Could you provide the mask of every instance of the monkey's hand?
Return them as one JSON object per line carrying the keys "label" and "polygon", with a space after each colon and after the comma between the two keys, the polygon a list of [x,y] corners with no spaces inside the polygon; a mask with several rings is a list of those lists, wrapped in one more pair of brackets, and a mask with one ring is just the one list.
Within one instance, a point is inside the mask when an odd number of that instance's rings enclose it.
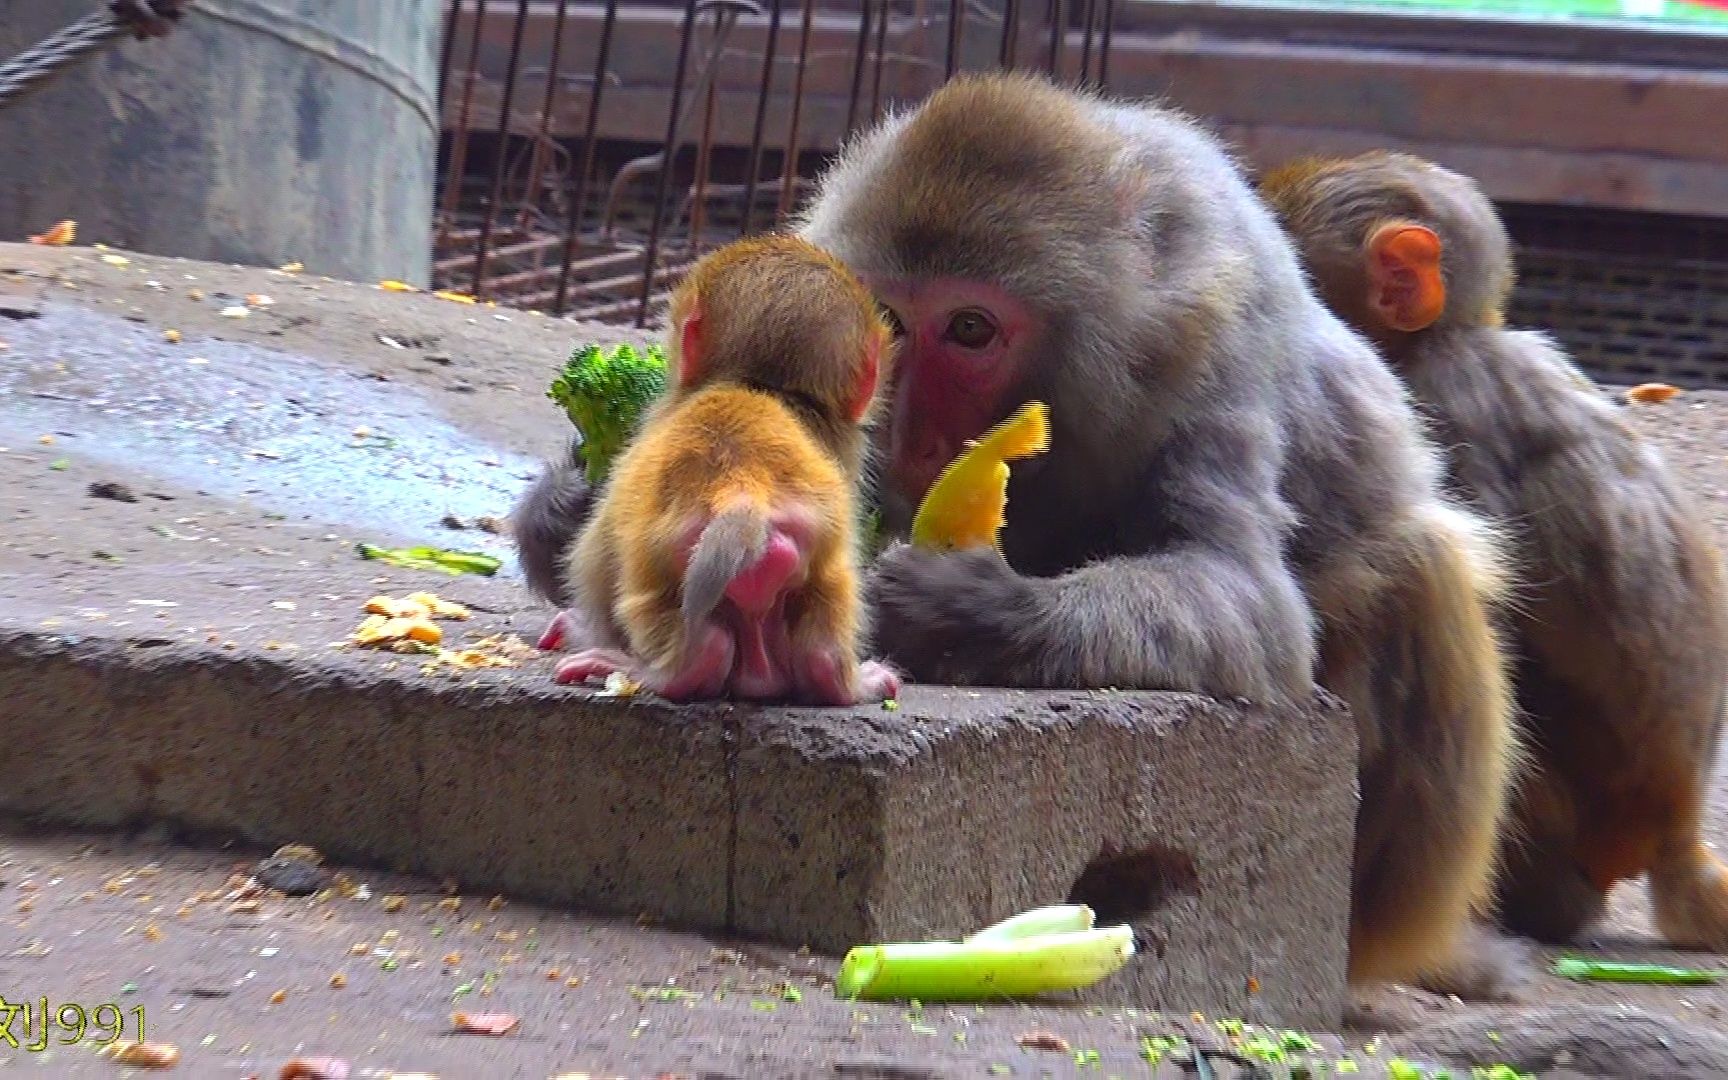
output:
{"label": "monkey's hand", "polygon": [[867,586],[878,648],[919,682],[1035,688],[1175,690],[1266,701],[1295,697],[1310,689],[1315,648],[1308,610],[1294,577],[1266,544],[1261,553],[1225,541],[1091,563],[1056,578],[1023,578],[991,549],[941,553],[898,544],[881,555]]}
{"label": "monkey's hand", "polygon": [[555,606],[567,607],[571,601],[563,567],[565,554],[582,529],[594,504],[593,491],[584,478],[579,452],[580,440],[571,440],[563,460],[550,465],[524,494],[511,516],[510,530],[517,547],[518,561],[532,591]]}
{"label": "monkey's hand", "polygon": [[1017,671],[1029,672],[1037,660],[1032,636],[1041,608],[1033,581],[1019,576],[995,550],[987,548],[954,552],[936,552],[898,542],[883,550],[866,582],[866,597],[872,611],[876,649],[917,682],[962,685],[980,684],[1016,685],[994,676]]}

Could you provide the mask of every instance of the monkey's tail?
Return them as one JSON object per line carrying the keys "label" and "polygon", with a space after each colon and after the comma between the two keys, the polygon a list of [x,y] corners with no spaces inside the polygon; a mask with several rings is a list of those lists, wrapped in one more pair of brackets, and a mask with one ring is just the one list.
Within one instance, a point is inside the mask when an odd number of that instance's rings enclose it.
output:
{"label": "monkey's tail", "polygon": [[763,560],[768,553],[773,532],[766,507],[752,503],[741,503],[720,511],[704,527],[692,550],[684,578],[681,610],[686,627],[692,627],[713,612],[739,577]]}

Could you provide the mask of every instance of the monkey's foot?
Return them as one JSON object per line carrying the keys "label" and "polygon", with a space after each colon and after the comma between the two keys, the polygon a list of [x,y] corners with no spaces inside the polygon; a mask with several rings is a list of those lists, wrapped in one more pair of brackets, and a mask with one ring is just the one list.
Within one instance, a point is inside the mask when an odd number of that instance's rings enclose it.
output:
{"label": "monkey's foot", "polygon": [[[603,679],[614,673],[622,673],[640,682],[636,670],[638,666],[630,656],[618,650],[610,649],[587,649],[564,658],[557,663],[554,676],[556,682],[562,684],[581,683],[593,678]],[[547,630],[549,636],[558,625],[554,619],[554,627]]]}
{"label": "monkey's foot", "polygon": [[1467,1002],[1516,1003],[1525,1001],[1533,970],[1530,950],[1526,944],[1476,920],[1471,920],[1460,934],[1452,958],[1443,969],[1417,979],[1417,985],[1432,993],[1455,996]]}
{"label": "monkey's foot", "polygon": [[1684,855],[1660,860],[1648,876],[1656,925],[1672,945],[1728,951],[1728,868],[1700,846],[1687,847]]}
{"label": "monkey's foot", "polygon": [[560,610],[552,619],[537,641],[537,648],[544,651],[557,651],[573,636],[574,618],[569,612]]}
{"label": "monkey's foot", "polygon": [[837,652],[829,649],[818,649],[798,655],[794,662],[794,677],[799,699],[813,705],[842,707],[865,703],[874,703],[898,696],[900,681],[898,674],[884,664],[876,661],[868,661],[858,664],[853,679],[856,689],[849,685],[845,668]]}

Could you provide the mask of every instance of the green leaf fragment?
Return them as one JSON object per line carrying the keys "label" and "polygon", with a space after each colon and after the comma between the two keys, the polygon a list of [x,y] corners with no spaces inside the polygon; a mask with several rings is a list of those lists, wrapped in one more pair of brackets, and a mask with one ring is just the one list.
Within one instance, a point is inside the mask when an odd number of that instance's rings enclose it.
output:
{"label": "green leaf fragment", "polygon": [[1554,960],[1551,970],[1557,976],[1576,980],[1685,985],[1711,984],[1721,981],[1728,973],[1720,969],[1707,969],[1636,963],[1591,960],[1579,957],[1559,957]]}
{"label": "green leaf fragment", "polygon": [[462,552],[424,546],[390,549],[362,542],[356,545],[356,553],[363,559],[374,560],[409,569],[434,570],[454,575],[466,573],[488,576],[495,574],[502,564],[496,557],[476,552]]}

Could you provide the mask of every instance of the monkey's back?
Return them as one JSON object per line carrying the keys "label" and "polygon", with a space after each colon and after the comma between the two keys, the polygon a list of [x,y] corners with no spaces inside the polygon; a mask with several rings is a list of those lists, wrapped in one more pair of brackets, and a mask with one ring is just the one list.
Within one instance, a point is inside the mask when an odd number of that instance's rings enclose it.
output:
{"label": "monkey's back", "polygon": [[771,506],[796,503],[809,509],[817,519],[819,534],[838,533],[843,523],[851,521],[853,496],[848,476],[788,405],[772,394],[731,384],[700,388],[662,411],[616,461],[606,495],[629,542],[657,546],[675,544],[690,525],[741,499]]}
{"label": "monkey's back", "polygon": [[[1715,723],[1697,721],[1720,711],[1728,671],[1728,604],[1721,559],[1701,509],[1662,459],[1544,333],[1473,328],[1454,332],[1434,347],[1435,363],[1412,365],[1406,378],[1439,429],[1456,483],[1505,524],[1520,576],[1515,618],[1527,664],[1543,668],[1525,679],[1539,693],[1581,697],[1603,711],[1603,723],[1586,729],[1570,722],[1562,751],[1594,759],[1611,754],[1634,760],[1649,745],[1675,746],[1674,740],[1652,739],[1655,724],[1698,731],[1680,743],[1704,757],[1713,751]],[[1586,705],[1569,700],[1569,713]]]}

